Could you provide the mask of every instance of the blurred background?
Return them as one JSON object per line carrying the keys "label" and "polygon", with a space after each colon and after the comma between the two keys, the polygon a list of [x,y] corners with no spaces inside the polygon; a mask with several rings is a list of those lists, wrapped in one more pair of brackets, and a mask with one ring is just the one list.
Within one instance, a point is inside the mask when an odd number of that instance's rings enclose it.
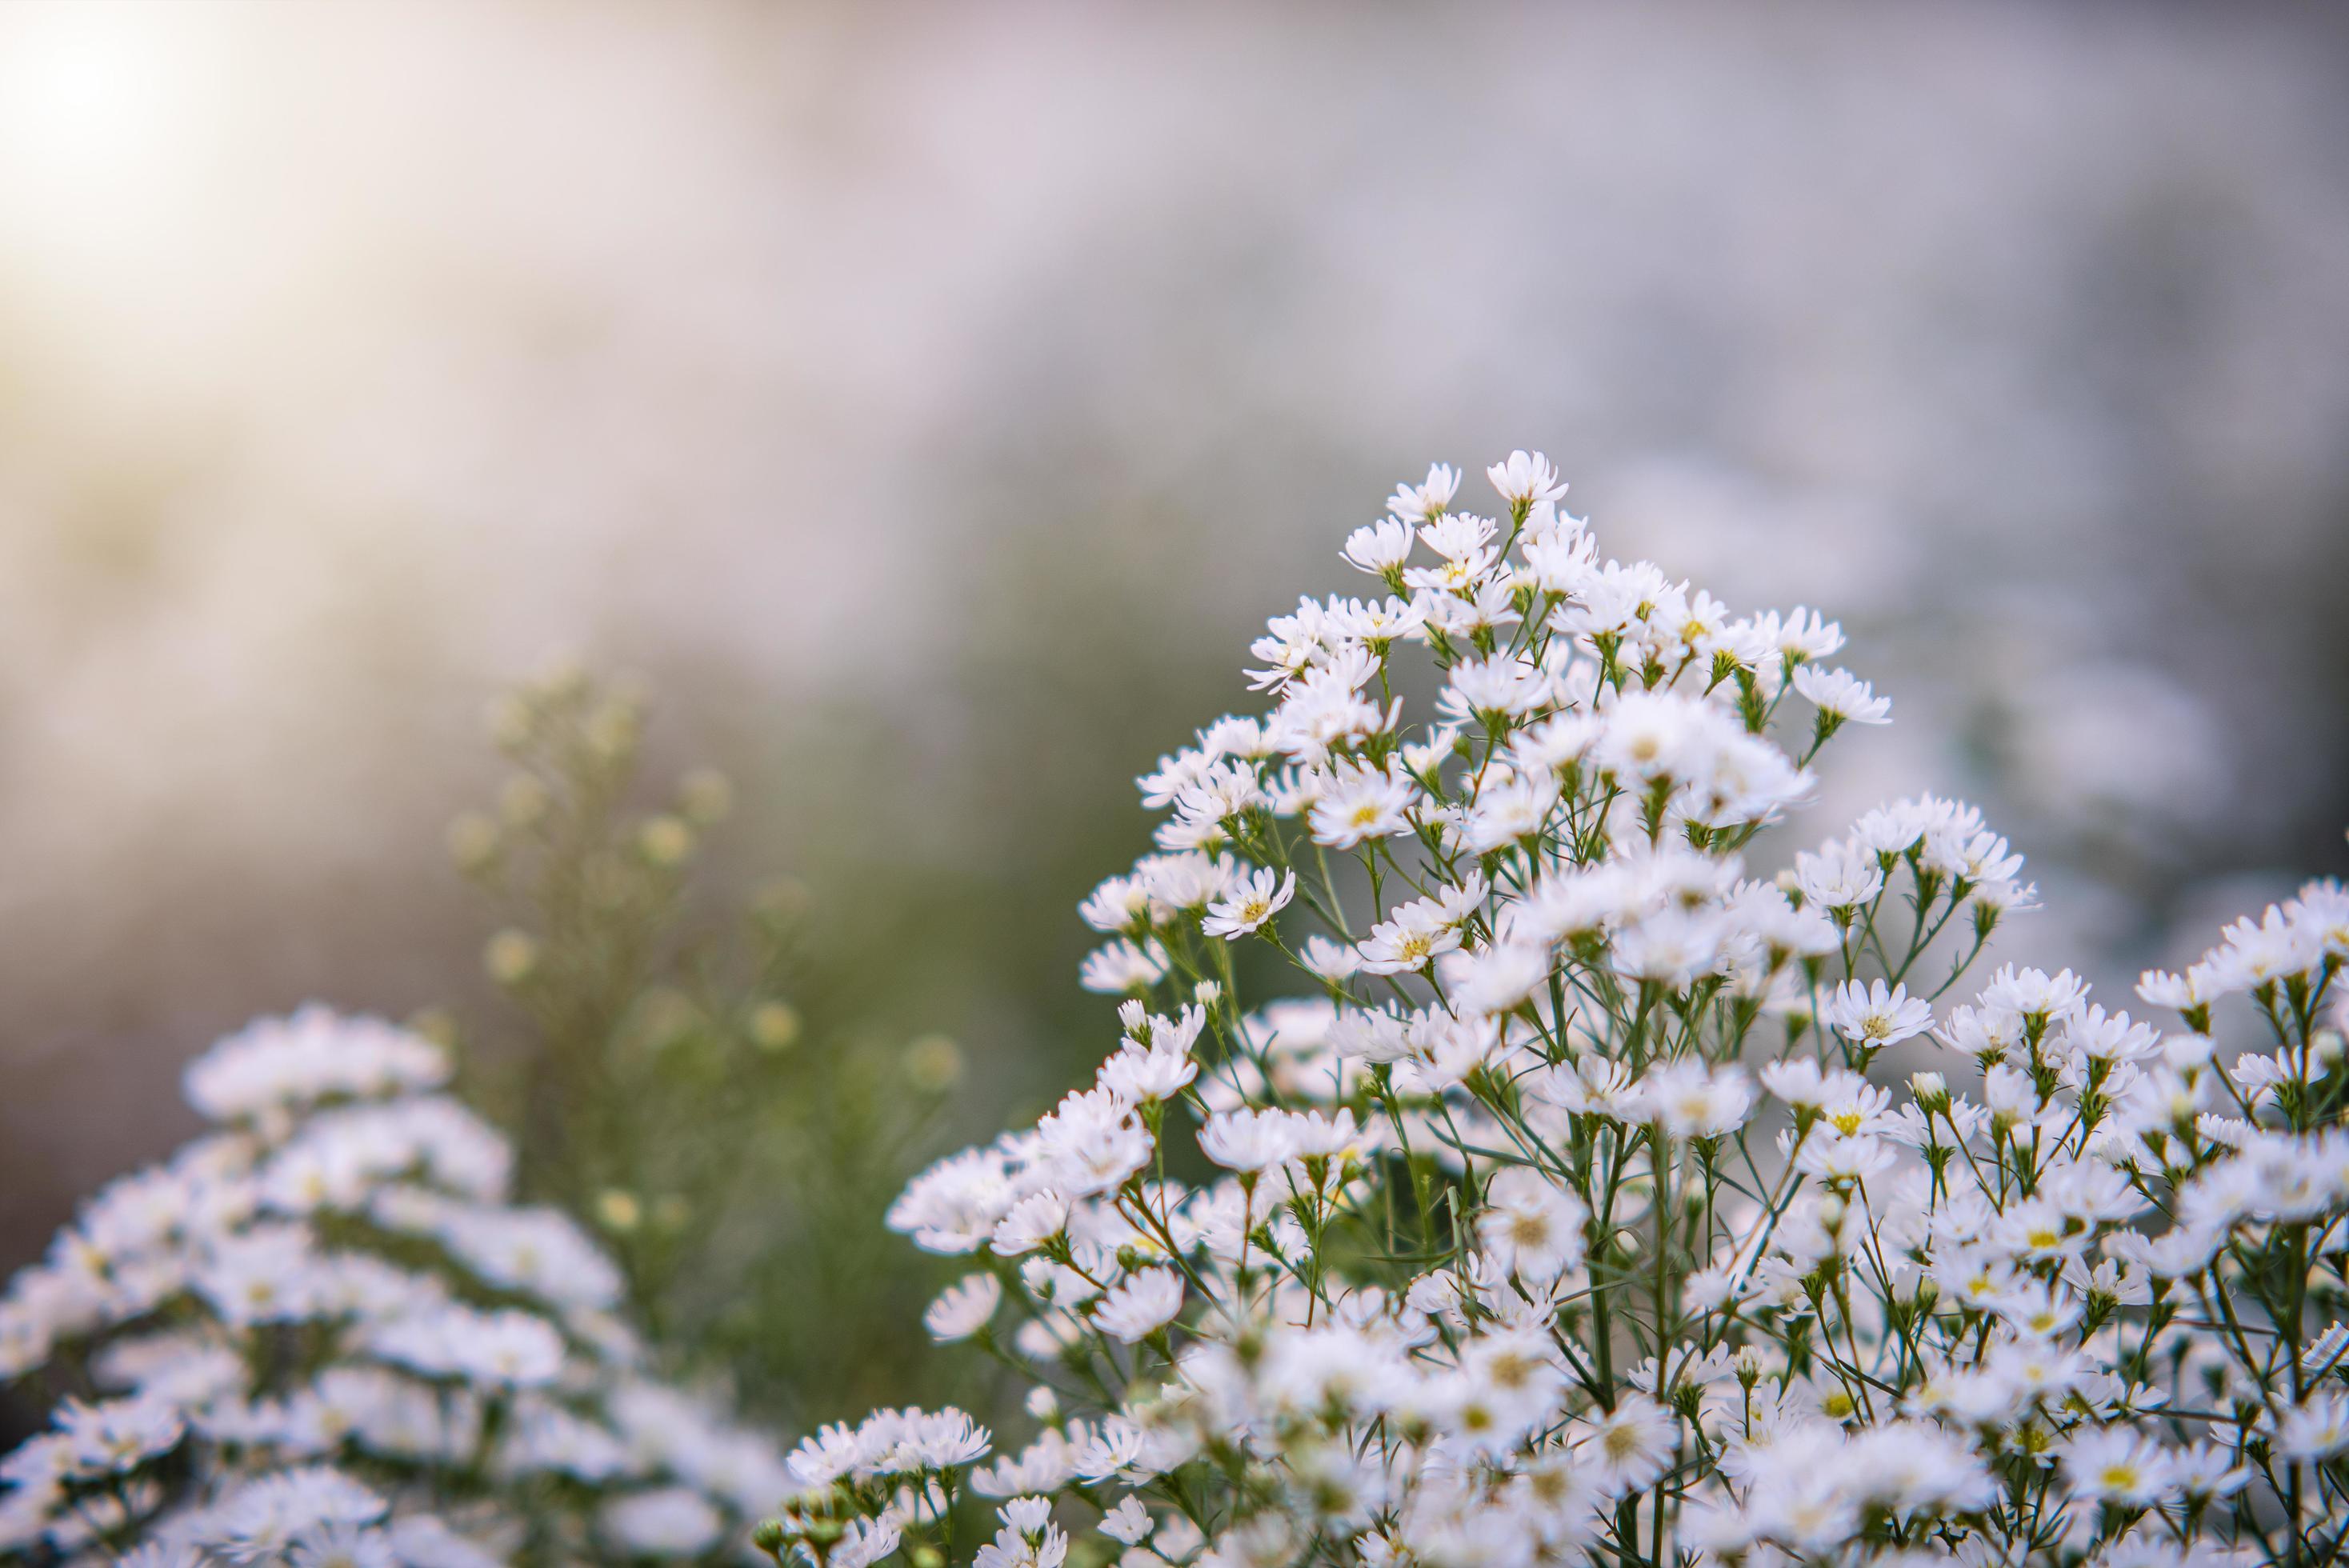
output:
{"label": "blurred background", "polygon": [[[2024,927],[2030,950],[2117,985],[2344,856],[2349,765],[2349,13],[2336,6],[1962,4],[1483,7],[636,4],[11,4],[0,7],[0,1263],[34,1255],[81,1191],[186,1135],[179,1067],[223,1028],[314,996],[403,1017],[437,1006],[484,1042],[527,1032],[482,959],[505,914],[450,865],[445,830],[507,776],[482,721],[501,692],[562,658],[645,677],[647,790],[712,763],[734,784],[690,896],[719,908],[792,875],[805,1054],[858,1061],[869,1091],[914,1108],[864,1144],[871,1179],[828,1201],[863,1234],[910,1166],[1043,1105],[1108,1046],[1111,1006],[1076,990],[1080,896],[1147,842],[1130,779],[1244,695],[1237,674],[1250,630],[1300,593],[1356,588],[1334,551],[1402,477],[1537,446],[1558,460],[1609,553],[1650,557],[1744,608],[1806,602],[1841,620],[1898,723],[1851,740],[1809,831],[1895,792],[1969,794],[2029,857],[2051,908]],[[754,1204],[722,1227],[774,1290],[891,1326],[844,1358],[816,1316],[761,1349],[753,1401],[796,1423],[896,1389],[927,1278],[876,1241],[901,1284],[793,1260]]]}

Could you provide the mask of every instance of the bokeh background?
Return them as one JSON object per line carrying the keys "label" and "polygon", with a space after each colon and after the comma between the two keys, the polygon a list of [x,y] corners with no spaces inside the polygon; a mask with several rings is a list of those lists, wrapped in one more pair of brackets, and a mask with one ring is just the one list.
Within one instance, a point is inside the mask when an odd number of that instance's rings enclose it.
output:
{"label": "bokeh background", "polygon": [[1818,821],[1924,787],[1973,796],[2031,859],[2052,908],[2031,923],[2032,950],[2117,983],[2313,871],[2341,868],[2349,795],[2349,13],[2337,6],[1960,4],[1465,7],[636,4],[6,4],[0,15],[0,1263],[30,1256],[83,1190],[185,1135],[179,1066],[222,1028],[314,996],[401,1016],[434,1006],[501,1027],[481,954],[496,917],[448,864],[446,823],[500,786],[481,716],[501,690],[562,656],[648,680],[654,771],[723,767],[739,808],[708,849],[711,898],[788,872],[808,888],[816,1051],[915,1042],[927,1150],[978,1137],[1052,1096],[1107,1045],[1109,1006],[1076,991],[1077,898],[1145,845],[1130,778],[1231,706],[1250,628],[1304,593],[1350,585],[1333,552],[1401,477],[1539,446],[1561,464],[1611,553],[1651,557],[1743,607],[1809,602],[1841,620],[1899,723],[1850,742]]}

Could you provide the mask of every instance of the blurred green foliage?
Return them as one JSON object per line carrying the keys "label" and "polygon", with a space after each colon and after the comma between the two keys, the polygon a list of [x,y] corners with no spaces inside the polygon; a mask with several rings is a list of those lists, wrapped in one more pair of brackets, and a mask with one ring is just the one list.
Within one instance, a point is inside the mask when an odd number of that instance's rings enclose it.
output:
{"label": "blurred green foliage", "polygon": [[469,1094],[516,1138],[523,1191],[568,1208],[601,1233],[626,1273],[633,1314],[664,1356],[688,1373],[725,1379],[749,1410],[795,1428],[889,1398],[926,1345],[918,1320],[931,1280],[880,1221],[907,1172],[935,1151],[939,1109],[964,1072],[960,1047],[941,1035],[903,1042],[859,1029],[870,1004],[824,982],[808,940],[820,918],[802,883],[777,879],[738,899],[717,894],[704,861],[733,794],[721,774],[690,770],[663,792],[643,776],[647,700],[636,687],[565,668],[511,694],[493,714],[495,744],[513,768],[492,809],[462,814],[450,828],[450,852],[494,911],[482,961],[512,1008],[491,1019],[427,1021],[460,1049]]}

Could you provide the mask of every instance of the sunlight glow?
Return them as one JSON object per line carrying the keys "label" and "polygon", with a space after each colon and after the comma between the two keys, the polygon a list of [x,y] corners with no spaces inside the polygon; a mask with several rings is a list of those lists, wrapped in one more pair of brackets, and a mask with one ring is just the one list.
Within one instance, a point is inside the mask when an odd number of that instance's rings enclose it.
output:
{"label": "sunlight glow", "polygon": [[158,221],[168,221],[191,171],[191,44],[186,26],[169,7],[89,5],[22,9],[11,16],[0,58],[0,178],[12,196],[9,224],[23,238],[79,245],[145,238]]}

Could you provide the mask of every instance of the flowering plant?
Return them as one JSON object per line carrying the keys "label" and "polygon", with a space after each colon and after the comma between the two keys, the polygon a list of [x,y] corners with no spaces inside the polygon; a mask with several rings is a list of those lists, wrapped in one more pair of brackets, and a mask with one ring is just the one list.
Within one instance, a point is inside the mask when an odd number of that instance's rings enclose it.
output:
{"label": "flowering plant", "polygon": [[[1002,1500],[977,1568],[1055,1568],[1072,1547],[1138,1568],[1619,1563],[2332,1562],[2349,1531],[2349,1331],[2336,1322],[2349,1267],[2349,1151],[2329,987],[2349,946],[2349,894],[2326,883],[2240,927],[2186,975],[2148,975],[2139,995],[2178,1022],[2167,1030],[2095,1004],[2072,973],[2005,965],[1972,1003],[1938,1009],[2008,913],[2032,904],[2019,859],[1970,807],[1927,796],[1886,805],[1770,876],[1748,874],[1759,834],[1812,790],[1812,763],[1846,726],[1885,722],[1889,703],[1828,660],[1842,634],[1812,611],[1738,616],[1650,564],[1604,561],[1545,459],[1519,452],[1489,470],[1501,515],[1454,511],[1460,476],[1439,465],[1342,551],[1383,593],[1302,603],[1253,645],[1269,714],[1220,718],[1141,782],[1159,850],[1094,892],[1081,913],[1111,940],[1084,964],[1086,985],[1131,996],[1098,1077],[1031,1128],[945,1161],[913,1181],[889,1216],[923,1248],[980,1261],[927,1315],[938,1339],[975,1339],[1020,1369],[1039,1435],[1003,1455],[958,1411],[890,1410],[812,1437],[789,1460],[798,1497],[759,1537],[780,1558],[859,1568],[898,1550],[926,1568],[951,1554],[958,1499]],[[1868,1077],[1882,1051],[1911,1040],[1949,1058],[1896,1092]],[[2273,1049],[2226,1058],[2215,1040],[2222,1012],[2264,1027]],[[1308,995],[1259,1001],[1244,944]],[[1433,660],[1433,717],[1406,724],[1403,692],[1424,691]]]}
{"label": "flowering plant", "polygon": [[[482,959],[511,1008],[446,1023],[463,1066],[466,1096],[512,1139],[517,1188],[590,1223],[620,1273],[627,1320],[660,1349],[665,1366],[720,1374],[745,1410],[791,1425],[805,1412],[874,1400],[919,1341],[919,1282],[906,1280],[887,1238],[870,1223],[921,1148],[961,1064],[955,1045],[935,1035],[902,1046],[875,1031],[837,922],[816,917],[805,885],[784,877],[734,893],[742,855],[713,847],[734,793],[725,776],[702,767],[664,782],[647,760],[651,698],[639,686],[564,664],[517,687],[493,707],[492,730],[509,771],[490,810],[467,811],[450,825],[450,850],[499,920]],[[824,1290],[806,1289],[812,1257],[820,1257]]]}
{"label": "flowering plant", "polygon": [[510,1201],[511,1148],[500,1134],[441,1092],[450,1064],[440,1047],[410,1032],[315,1008],[224,1038],[187,1069],[186,1098],[215,1127],[160,1166],[121,1178],[96,1194],[40,1263],[17,1274],[0,1298],[0,1380],[45,1381],[56,1400],[51,1427],[0,1460],[0,1556],[14,1561],[189,1565],[207,1561],[442,1568],[608,1557],[698,1561],[726,1547],[787,1485],[779,1451],[698,1397],[658,1380],[617,1315],[621,1273],[566,1216]]}

